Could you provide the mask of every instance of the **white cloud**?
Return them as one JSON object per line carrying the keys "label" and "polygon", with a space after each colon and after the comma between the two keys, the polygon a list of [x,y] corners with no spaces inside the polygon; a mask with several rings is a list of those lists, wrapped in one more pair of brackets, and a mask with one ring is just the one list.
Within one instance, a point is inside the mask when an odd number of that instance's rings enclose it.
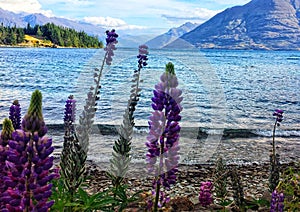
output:
{"label": "white cloud", "polygon": [[[79,21],[83,20],[86,22],[105,27],[113,27],[117,29],[131,30],[145,29],[149,30],[155,28],[160,29],[164,31],[172,27],[180,25],[188,21],[195,23],[202,23],[221,11],[213,10],[212,8],[222,9],[234,5],[243,5],[251,0],[210,0],[206,1],[198,0],[100,0],[16,0],[0,0],[0,7],[14,12],[41,13],[45,15],[50,16],[62,17]],[[210,9],[203,9],[208,5],[210,5]]]}
{"label": "white cloud", "polygon": [[93,16],[95,17],[84,17],[83,20],[84,21],[88,23],[95,24],[93,25],[98,25],[107,28],[112,28],[124,30],[129,29],[143,29],[146,27],[135,25],[128,25],[124,20],[116,18],[108,17],[97,17]]}
{"label": "white cloud", "polygon": [[189,21],[195,23],[202,23],[209,19],[221,11],[205,9],[206,8],[193,8],[195,9],[190,9],[180,10],[175,13],[174,12],[166,14],[163,14],[162,17],[166,19],[170,22],[174,24],[179,23],[183,23]]}
{"label": "white cloud", "polygon": [[107,26],[114,27],[118,27],[126,25],[126,22],[120,19],[108,17],[97,17],[93,16],[95,17],[84,17],[83,20],[88,23],[90,23],[96,25],[104,26],[109,27]]}
{"label": "white cloud", "polygon": [[[63,2],[67,3],[74,6],[74,5],[79,6],[87,6],[94,5],[94,2],[89,0],[64,0]],[[63,1],[58,1],[61,2]]]}
{"label": "white cloud", "polygon": [[251,1],[252,0],[225,0],[227,1],[221,0],[213,0],[213,2],[217,3],[215,4],[226,5],[243,5]]}
{"label": "white cloud", "polygon": [[94,0],[38,0],[42,5],[45,4],[49,5],[53,4],[51,5],[58,4],[69,4],[70,6],[83,5],[94,5],[96,1]]}
{"label": "white cloud", "polygon": [[42,7],[38,0],[0,0],[0,8],[13,12],[18,13],[22,12],[31,13],[41,13],[47,16],[53,16],[53,15],[52,11],[48,10],[42,10]]}

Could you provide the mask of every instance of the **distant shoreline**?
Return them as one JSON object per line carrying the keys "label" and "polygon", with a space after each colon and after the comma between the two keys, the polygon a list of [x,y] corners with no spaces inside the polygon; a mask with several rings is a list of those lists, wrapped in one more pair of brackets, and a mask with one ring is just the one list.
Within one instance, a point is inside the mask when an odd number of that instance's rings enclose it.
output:
{"label": "distant shoreline", "polygon": [[33,46],[23,45],[6,45],[0,44],[0,48],[40,48],[53,49],[51,48],[56,49],[101,49],[103,48],[99,48],[85,47],[69,47],[57,46],[53,47],[39,46],[35,46],[31,45]]}
{"label": "distant shoreline", "polygon": [[[200,138],[204,139],[211,135],[222,135],[222,139],[243,138],[271,137],[263,132],[256,129],[230,129],[232,128],[216,129],[218,128],[213,129],[201,127],[181,127],[181,136],[188,138],[194,138],[195,136],[199,139]],[[119,125],[103,124],[94,124],[92,128],[91,134],[112,135],[118,135],[118,131]],[[64,124],[63,123],[59,124],[45,124],[51,134],[59,135],[64,133]],[[278,137],[295,138],[299,137],[299,133],[300,129],[290,129],[286,130],[286,134],[284,133],[280,134],[278,131],[277,135]],[[136,133],[142,134],[147,133],[148,126],[134,126]],[[2,130],[2,124],[0,124],[0,130]]]}
{"label": "distant shoreline", "polygon": [[[58,45],[52,46],[45,46],[39,45],[41,46],[27,45],[6,45],[0,44],[0,48],[39,48],[44,49],[42,48],[51,49],[92,49],[104,49],[102,48],[84,47],[72,47],[56,46]],[[300,52],[300,49],[250,49],[244,48],[246,49],[238,48],[199,48],[199,50],[207,51],[211,50],[230,51],[264,51],[268,52],[277,51],[277,52],[284,51],[295,51]],[[136,48],[134,47],[117,47],[120,48]],[[167,49],[162,48],[161,50],[165,50]],[[159,50],[161,49],[157,49],[155,50]]]}

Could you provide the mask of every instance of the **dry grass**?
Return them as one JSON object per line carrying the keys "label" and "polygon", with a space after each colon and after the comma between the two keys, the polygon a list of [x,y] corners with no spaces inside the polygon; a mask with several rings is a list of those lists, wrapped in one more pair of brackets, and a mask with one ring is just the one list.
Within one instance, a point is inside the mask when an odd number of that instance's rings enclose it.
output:
{"label": "dry grass", "polygon": [[25,40],[24,42],[20,44],[20,46],[33,47],[53,47],[54,45],[51,41],[47,40],[38,39],[38,38],[28,35],[25,35]]}

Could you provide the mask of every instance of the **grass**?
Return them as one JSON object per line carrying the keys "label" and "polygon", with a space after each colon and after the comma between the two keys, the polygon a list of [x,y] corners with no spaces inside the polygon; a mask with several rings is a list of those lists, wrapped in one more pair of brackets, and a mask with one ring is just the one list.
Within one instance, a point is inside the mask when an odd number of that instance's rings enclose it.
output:
{"label": "grass", "polygon": [[36,37],[28,35],[25,35],[24,42],[23,41],[20,45],[19,43],[20,46],[33,47],[53,47],[56,45],[52,43],[52,42],[48,40],[40,39]]}

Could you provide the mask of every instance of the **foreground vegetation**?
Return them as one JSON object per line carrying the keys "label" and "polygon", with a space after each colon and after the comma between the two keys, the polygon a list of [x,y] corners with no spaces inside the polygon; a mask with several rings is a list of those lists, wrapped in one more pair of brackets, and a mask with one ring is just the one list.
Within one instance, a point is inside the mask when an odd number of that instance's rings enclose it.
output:
{"label": "foreground vegetation", "polygon": [[[107,35],[104,60],[101,67],[95,69],[93,76],[95,84],[88,89],[84,108],[79,118],[79,124],[75,126],[76,99],[71,95],[66,101],[64,121],[65,131],[60,163],[58,167],[54,166],[52,153],[54,149],[51,138],[46,137],[47,129],[43,119],[42,108],[42,93],[37,90],[33,92],[27,113],[21,121],[19,101],[14,101],[10,108],[10,117],[4,120],[0,141],[0,207],[1,211],[65,211],[124,211],[132,202],[144,201],[143,211],[163,211],[176,210],[169,205],[172,200],[167,195],[166,191],[176,184],[178,171],[180,126],[183,97],[179,85],[173,63],[168,63],[153,91],[152,106],[153,112],[149,119],[149,132],[146,145],[147,152],[146,158],[149,175],[153,176],[152,190],[146,198],[140,199],[140,192],[129,194],[125,179],[131,159],[131,141],[133,130],[135,124],[134,113],[140,98],[141,71],[148,65],[148,46],[140,45],[137,60],[137,69],[133,71],[131,90],[123,117],[123,121],[120,125],[119,137],[114,143],[112,151],[111,167],[107,173],[113,185],[104,192],[90,193],[85,189],[86,175],[86,162],[89,144],[89,136],[97,109],[96,105],[100,98],[101,78],[105,65],[111,65],[116,47],[118,35],[113,31],[106,31]],[[241,180],[236,169],[229,169],[221,158],[217,161],[213,182],[202,182],[199,192],[199,202],[203,208],[209,208],[217,198],[223,200],[219,203],[222,207],[219,211],[226,211],[226,205],[234,203],[237,211],[245,211],[249,208],[256,208],[262,205],[268,206],[271,212],[288,210],[293,211],[299,211],[300,185],[299,174],[290,169],[280,176],[279,155],[276,151],[275,131],[283,120],[283,110],[277,110],[273,113],[275,120],[270,158],[269,189],[273,196],[269,199],[262,199],[246,202],[244,196]],[[228,179],[231,180],[234,194],[232,202],[226,201]]]}
{"label": "foreground vegetation", "polygon": [[28,24],[26,28],[20,28],[0,25],[0,45],[22,46],[41,47],[64,47],[87,48],[103,48],[103,43],[95,36],[88,36],[84,31],[78,32],[73,29],[58,26],[52,23],[48,23],[41,26],[37,25],[32,27]]}

